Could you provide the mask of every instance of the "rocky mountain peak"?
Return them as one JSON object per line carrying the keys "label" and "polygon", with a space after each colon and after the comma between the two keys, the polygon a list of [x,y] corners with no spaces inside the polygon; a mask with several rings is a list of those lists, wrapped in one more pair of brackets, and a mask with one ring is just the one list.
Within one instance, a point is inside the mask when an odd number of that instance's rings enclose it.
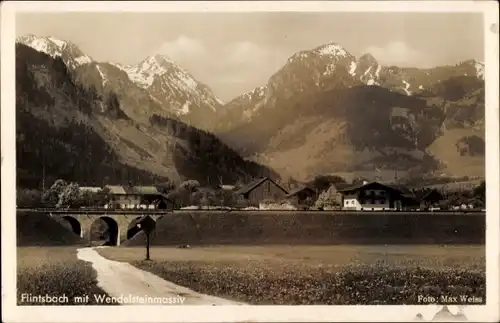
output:
{"label": "rocky mountain peak", "polygon": [[73,43],[50,36],[39,36],[31,34],[17,37],[16,42],[21,43],[34,49],[40,52],[42,52],[54,58],[61,57],[67,66],[71,68],[75,68],[82,65],[93,62],[92,58],[84,53]]}
{"label": "rocky mountain peak", "polygon": [[366,53],[361,56],[360,55],[359,61],[358,59],[359,64],[374,65],[378,64],[377,60],[375,58],[372,54],[368,53]]}
{"label": "rocky mountain peak", "polygon": [[337,43],[332,42],[332,43],[325,44],[315,48],[313,52],[319,55],[341,58],[351,56],[342,46]]}
{"label": "rocky mountain peak", "polygon": [[356,73],[357,77],[359,77],[359,80],[368,85],[379,85],[380,74],[382,67],[377,61],[370,53],[364,54],[358,59]]}

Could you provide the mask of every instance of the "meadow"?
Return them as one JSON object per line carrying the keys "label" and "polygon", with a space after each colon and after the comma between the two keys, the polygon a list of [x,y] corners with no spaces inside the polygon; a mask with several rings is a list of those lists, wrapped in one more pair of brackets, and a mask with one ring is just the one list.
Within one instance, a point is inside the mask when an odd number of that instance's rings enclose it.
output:
{"label": "meadow", "polygon": [[128,262],[137,267],[155,274],[165,279],[199,292],[254,304],[271,305],[298,305],[327,304],[336,305],[359,304],[418,304],[418,295],[438,297],[442,295],[455,296],[464,295],[480,297],[485,303],[485,246],[471,245],[452,246],[438,245],[363,245],[307,246],[303,245],[287,246],[226,246],[186,248],[151,247],[151,261],[144,261],[145,249],[137,247],[96,249],[103,256],[112,260]]}
{"label": "meadow", "polygon": [[[98,305],[93,295],[106,295],[105,291],[98,287],[96,274],[90,263],[78,259],[76,246],[59,246],[49,247],[46,246],[42,247],[17,247],[17,287],[18,305]],[[68,300],[62,299],[55,303],[48,303],[38,299],[30,299],[25,296],[40,296],[61,297],[65,295]],[[78,302],[74,297],[84,297],[88,295],[88,301],[85,297],[82,302]]]}

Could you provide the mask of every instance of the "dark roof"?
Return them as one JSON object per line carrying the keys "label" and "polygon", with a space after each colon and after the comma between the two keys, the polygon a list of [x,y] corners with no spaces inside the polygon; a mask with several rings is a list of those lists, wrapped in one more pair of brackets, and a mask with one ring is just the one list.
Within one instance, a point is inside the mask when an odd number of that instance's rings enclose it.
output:
{"label": "dark roof", "polygon": [[399,191],[403,197],[411,198],[415,198],[416,197],[413,191],[412,191],[408,188],[406,186],[400,185],[386,185],[391,187],[395,190]]}
{"label": "dark roof", "polygon": [[441,193],[438,191],[434,189],[430,189],[432,190],[424,190],[416,192],[415,195],[418,200],[424,200],[432,196],[437,194],[438,199],[443,197]]}
{"label": "dark roof", "polygon": [[360,183],[352,185],[350,185],[341,189],[338,188],[337,191],[342,192],[346,192],[355,191],[365,187],[369,187],[374,186],[383,187],[393,191],[395,191],[400,194],[404,197],[413,197],[413,193],[409,190],[406,188],[392,185],[388,185],[377,182],[369,182],[367,183]]}
{"label": "dark roof", "polygon": [[110,194],[115,195],[129,195],[150,196],[155,196],[163,198],[163,199],[175,204],[175,201],[169,198],[164,194],[159,191],[155,186],[141,186],[119,185],[108,185],[104,187],[106,187],[110,190]]}
{"label": "dark roof", "polygon": [[[337,186],[337,190],[343,192],[350,191],[354,191],[367,186],[377,185],[386,186],[380,183],[376,182],[369,182],[367,183],[360,183],[347,185],[342,188],[338,188]],[[387,186],[390,188],[392,187]]]}
{"label": "dark roof", "polygon": [[257,178],[253,180],[249,183],[245,185],[235,192],[235,193],[239,195],[248,193],[260,185],[267,180],[271,181],[273,183],[281,189],[286,193],[288,194],[288,191],[286,190],[278,184],[269,178],[268,177],[264,177],[262,178]]}
{"label": "dark roof", "polygon": [[300,192],[305,191],[307,190],[311,192],[315,193],[317,192],[313,189],[307,186],[302,186],[304,187],[300,187],[293,190],[288,194],[287,193],[287,197],[290,197],[295,195],[299,193]]}
{"label": "dark roof", "polygon": [[332,184],[335,188],[338,191],[343,190],[343,189],[348,187],[352,185],[353,184],[343,183],[334,183],[336,184]]}

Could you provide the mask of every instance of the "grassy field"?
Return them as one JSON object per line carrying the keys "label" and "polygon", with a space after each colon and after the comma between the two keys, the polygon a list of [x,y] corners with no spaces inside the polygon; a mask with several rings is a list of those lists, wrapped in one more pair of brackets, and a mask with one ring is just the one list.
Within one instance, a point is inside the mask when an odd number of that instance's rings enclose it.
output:
{"label": "grassy field", "polygon": [[[97,286],[96,274],[90,263],[78,259],[76,247],[17,247],[17,285],[18,305],[95,305],[99,303],[95,301],[94,295],[98,294],[103,295],[107,294]],[[61,297],[65,295],[68,299],[61,299],[58,302],[49,304],[40,300],[25,298],[28,296],[40,296]],[[89,295],[88,302],[85,298],[83,302],[75,302],[74,297],[84,296]]]}
{"label": "grassy field", "polygon": [[199,247],[188,249],[161,247],[151,247],[151,261],[144,261],[145,248],[113,248],[97,249],[99,253],[109,259],[127,262],[178,284],[189,287],[200,292],[255,304],[417,304],[417,295],[466,295],[485,298],[485,250],[483,246],[349,246],[247,246]]}

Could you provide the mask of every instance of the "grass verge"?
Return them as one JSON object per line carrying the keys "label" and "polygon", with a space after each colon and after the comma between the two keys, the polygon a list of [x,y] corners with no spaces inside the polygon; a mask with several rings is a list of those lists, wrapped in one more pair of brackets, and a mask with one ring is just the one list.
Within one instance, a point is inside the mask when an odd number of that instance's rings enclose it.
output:
{"label": "grass verge", "polygon": [[326,304],[331,305],[418,304],[418,295],[436,297],[438,304],[442,295],[476,297],[476,302],[485,303],[485,268],[484,247],[400,246],[335,246],[225,247],[183,249],[154,247],[151,251],[152,261],[143,261],[144,248],[111,248],[98,250],[102,255],[113,260],[126,261],[141,269],[151,272],[165,279],[199,292],[253,304],[282,305],[303,305]]}
{"label": "grass verge", "polygon": [[97,301],[95,295],[104,295],[108,296],[102,289],[98,287],[96,273],[92,267],[91,263],[83,261],[78,259],[76,247],[17,247],[17,289],[18,305],[98,305],[102,304]]}

